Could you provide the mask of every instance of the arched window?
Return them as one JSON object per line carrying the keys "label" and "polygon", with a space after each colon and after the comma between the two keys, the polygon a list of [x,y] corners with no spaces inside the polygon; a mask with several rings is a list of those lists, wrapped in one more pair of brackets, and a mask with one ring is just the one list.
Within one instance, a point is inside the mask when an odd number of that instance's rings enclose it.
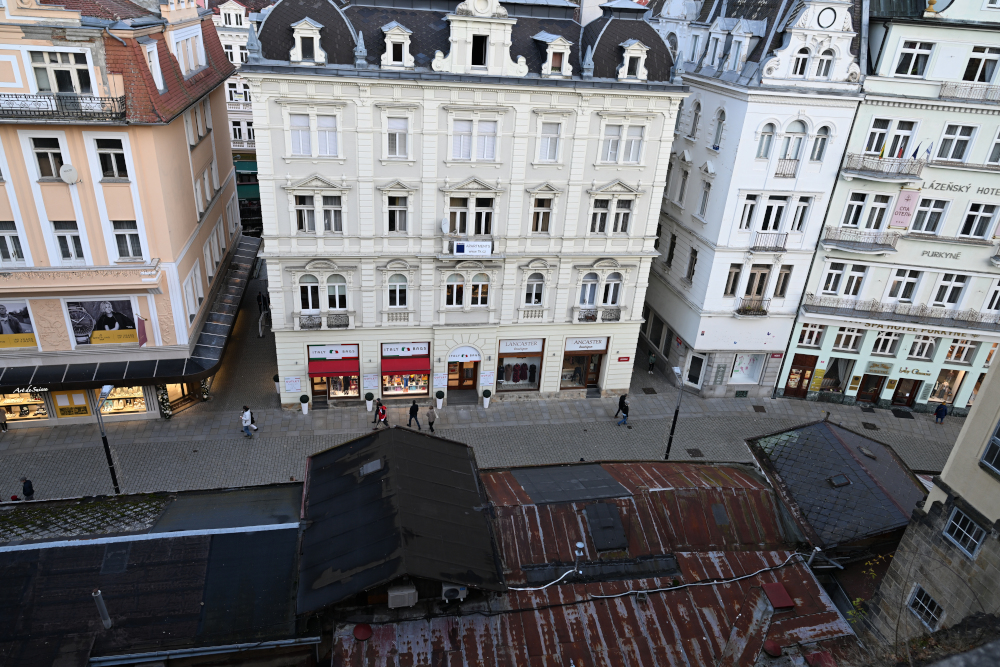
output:
{"label": "arched window", "polygon": [[691,125],[689,135],[691,137],[695,137],[697,133],[700,121],[701,107],[700,103],[695,103],[693,109],[693,113]]}
{"label": "arched window", "polygon": [[615,272],[609,275],[605,283],[604,287],[602,304],[606,306],[614,306],[618,305],[620,297],[622,278],[620,273]]}
{"label": "arched window", "polygon": [[810,159],[813,161],[822,161],[824,157],[830,133],[830,129],[825,126],[819,129],[815,138]]}
{"label": "arched window", "polygon": [[480,273],[473,276],[470,303],[471,306],[488,306],[489,280],[489,276],[484,273]]}
{"label": "arched window", "polygon": [[393,274],[389,279],[389,307],[406,307],[407,303],[407,280],[405,276],[401,274]]}
{"label": "arched window", "polygon": [[327,281],[328,303],[329,309],[338,310],[347,310],[347,304],[346,291],[347,281],[342,275],[335,274],[328,277]]}
{"label": "arched window", "polygon": [[596,302],[596,294],[599,281],[599,276],[595,273],[589,273],[584,276],[580,296],[580,306],[594,306]]}
{"label": "arched window", "polygon": [[792,74],[794,76],[805,76],[807,71],[807,67],[809,56],[809,50],[805,48],[801,48],[797,53],[793,63]]}
{"label": "arched window", "polygon": [[300,277],[299,281],[300,289],[301,312],[305,313],[318,312],[320,308],[319,295],[319,281],[315,276],[306,274]]}
{"label": "arched window", "polygon": [[684,104],[683,98],[678,105],[674,129],[675,134],[680,132],[680,123],[683,116]]}
{"label": "arched window", "polygon": [[459,274],[451,274],[447,279],[446,283],[445,306],[460,306],[464,305],[464,278]]}
{"label": "arched window", "polygon": [[544,276],[540,273],[534,273],[528,276],[525,298],[525,305],[541,305],[544,285]]}
{"label": "arched window", "polygon": [[780,155],[781,159],[798,159],[802,144],[805,138],[806,127],[803,122],[797,120],[790,124],[786,131]]}
{"label": "arched window", "polygon": [[831,70],[834,53],[831,49],[827,49],[820,54],[816,60],[815,77],[828,78]]}
{"label": "arched window", "polygon": [[713,148],[717,151],[720,147],[726,119],[726,115],[724,110],[719,110],[717,117],[716,125],[713,143]]}
{"label": "arched window", "polygon": [[672,32],[667,35],[667,42],[670,53],[673,60],[677,61],[678,43],[677,37],[675,33]]}
{"label": "arched window", "polygon": [[768,123],[762,129],[757,152],[757,157],[766,159],[769,158],[776,128],[774,124]]}

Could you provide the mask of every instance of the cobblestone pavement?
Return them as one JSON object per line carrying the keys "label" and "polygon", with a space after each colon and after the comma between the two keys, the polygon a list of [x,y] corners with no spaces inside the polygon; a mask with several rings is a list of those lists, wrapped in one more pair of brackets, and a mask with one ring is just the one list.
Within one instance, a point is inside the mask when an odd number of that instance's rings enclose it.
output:
{"label": "cobblestone pavement", "polygon": [[[280,408],[272,379],[277,367],[272,334],[257,338],[256,292],[264,285],[252,281],[222,367],[214,380],[211,400],[178,412],[172,419],[109,423],[108,435],[124,492],[143,492],[255,485],[303,478],[305,457],[370,431],[372,417],[363,404],[312,411],[307,415]],[[435,426],[438,434],[474,446],[480,467],[508,467],[592,460],[650,460],[663,458],[678,390],[659,372],[648,376],[641,351],[630,389],[630,427],[615,425],[617,399],[547,400],[493,400],[488,410],[480,406],[444,407]],[[783,399],[703,399],[685,393],[670,460],[746,462],[751,458],[743,440],[820,419],[829,411],[830,420],[891,445],[915,471],[940,471],[965,419],[948,416],[944,425],[935,425],[932,415],[914,414],[912,419],[898,419],[889,411],[862,412],[860,408]],[[15,429],[0,438],[0,490],[5,498],[21,491],[17,479],[27,475],[34,483],[38,499],[111,493],[112,489],[97,425]],[[242,437],[237,416],[243,403],[252,406],[260,430],[252,441]],[[391,425],[405,425],[408,403],[395,403],[388,408]]]}

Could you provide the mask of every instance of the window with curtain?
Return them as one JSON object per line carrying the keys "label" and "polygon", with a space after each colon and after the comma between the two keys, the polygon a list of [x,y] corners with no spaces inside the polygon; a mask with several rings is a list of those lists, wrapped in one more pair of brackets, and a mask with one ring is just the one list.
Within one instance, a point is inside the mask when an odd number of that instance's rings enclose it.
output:
{"label": "window with curtain", "polygon": [[445,300],[445,306],[462,306],[464,303],[464,278],[459,274],[452,274],[446,279]]}
{"label": "window with curtain", "polygon": [[769,123],[764,126],[761,132],[758,144],[757,158],[765,159],[769,158],[776,128],[774,124]]}
{"label": "window with curtain", "polygon": [[306,156],[311,155],[310,131],[309,116],[304,114],[291,114],[290,119],[291,145],[291,155]]}
{"label": "window with curtain", "polygon": [[347,296],[346,292],[347,284],[346,278],[341,275],[335,274],[327,277],[328,307],[332,310],[347,310]]}
{"label": "window with curtain", "polygon": [[541,305],[544,286],[544,276],[540,273],[534,273],[528,276],[525,298],[525,305]]}
{"label": "window with curtain", "polygon": [[599,276],[595,273],[589,273],[584,276],[581,288],[579,306],[592,307],[596,304],[596,295],[599,282]]}
{"label": "window with curtain", "polygon": [[489,293],[489,279],[488,275],[484,273],[473,275],[471,288],[470,301],[470,306],[487,306]]}
{"label": "window with curtain", "polygon": [[407,280],[405,276],[401,274],[395,274],[389,277],[388,288],[389,307],[406,307],[407,303]]}

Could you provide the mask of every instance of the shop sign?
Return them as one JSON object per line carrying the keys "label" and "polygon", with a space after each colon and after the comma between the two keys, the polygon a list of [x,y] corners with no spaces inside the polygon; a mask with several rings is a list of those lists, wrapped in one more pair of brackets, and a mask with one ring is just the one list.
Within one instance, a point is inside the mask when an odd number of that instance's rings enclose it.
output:
{"label": "shop sign", "polygon": [[363,376],[363,387],[366,392],[369,391],[376,392],[379,388],[379,379],[377,374],[367,374]]}
{"label": "shop sign", "polygon": [[889,228],[908,228],[910,224],[912,216],[916,206],[919,191],[910,189],[902,189],[897,199],[897,203],[890,220]]}
{"label": "shop sign", "polygon": [[888,381],[887,386],[887,390],[894,390],[898,384],[898,380],[896,379],[892,379]]}
{"label": "shop sign", "polygon": [[782,359],[783,357],[783,353],[771,353],[770,358],[773,359]]}
{"label": "shop sign", "polygon": [[50,390],[46,387],[39,387],[31,385],[26,386],[28,387],[18,387],[14,389],[12,393],[34,393],[47,392]]}
{"label": "shop sign", "polygon": [[29,313],[26,300],[5,300],[0,302],[0,348],[37,347],[34,331],[34,326]]}
{"label": "shop sign", "polygon": [[812,391],[817,392],[821,390],[822,384],[826,371],[826,369],[815,369],[812,379],[809,386],[808,391]]}
{"label": "shop sign", "polygon": [[920,369],[916,368],[903,367],[898,371],[903,374],[907,374],[923,376],[930,376],[933,374],[928,371],[921,371]]}
{"label": "shop sign", "polygon": [[591,338],[567,338],[565,349],[567,351],[606,351],[608,337],[593,337]]}
{"label": "shop sign", "polygon": [[871,374],[888,375],[893,371],[894,364],[890,363],[871,361],[869,361],[866,370],[866,374]]}
{"label": "shop sign", "polygon": [[488,371],[482,371],[480,375],[480,389],[486,389],[492,387],[495,383],[495,371],[492,370]]}
{"label": "shop sign", "polygon": [[436,389],[446,389],[448,382],[448,373],[433,373],[433,384]]}
{"label": "shop sign", "polygon": [[285,389],[286,392],[296,392],[301,391],[301,377],[284,377]]}
{"label": "shop sign", "polygon": [[488,241],[486,242],[456,242],[454,245],[454,255],[477,256],[490,256],[492,251],[492,242]]}
{"label": "shop sign", "polygon": [[327,360],[356,359],[359,355],[359,345],[355,344],[336,344],[332,345],[308,345],[308,356],[310,360]]}
{"label": "shop sign", "polygon": [[618,357],[618,362],[628,362],[630,359],[630,357]]}
{"label": "shop sign", "polygon": [[543,348],[543,339],[500,340],[499,344],[499,354],[516,353],[541,352]]}
{"label": "shop sign", "polygon": [[424,342],[418,343],[409,342],[403,343],[382,344],[382,357],[400,357],[423,356],[429,356],[429,342]]}
{"label": "shop sign", "polygon": [[92,344],[135,343],[139,342],[132,302],[128,298],[119,300],[85,301],[67,301],[66,306],[77,345]]}
{"label": "shop sign", "polygon": [[475,362],[483,360],[478,350],[470,346],[460,346],[451,351],[448,356],[448,362]]}
{"label": "shop sign", "polygon": [[904,332],[927,334],[934,334],[948,336],[953,336],[961,333],[962,337],[969,338],[980,338],[980,334],[963,332],[959,329],[951,330],[944,330],[921,328],[910,327],[895,325],[890,325],[869,321],[859,321],[847,320],[848,323],[865,327],[879,329]]}
{"label": "shop sign", "polygon": [[940,258],[960,260],[962,252],[950,252],[934,251],[924,250],[920,255],[932,258]]}

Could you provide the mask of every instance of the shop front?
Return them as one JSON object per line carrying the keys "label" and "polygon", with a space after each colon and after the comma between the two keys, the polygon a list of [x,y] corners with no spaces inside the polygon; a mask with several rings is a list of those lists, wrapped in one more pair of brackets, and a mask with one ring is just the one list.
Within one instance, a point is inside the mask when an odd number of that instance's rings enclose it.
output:
{"label": "shop front", "polygon": [[448,388],[460,390],[475,390],[479,367],[482,360],[481,355],[478,350],[470,346],[460,346],[451,351],[448,356]]}
{"label": "shop front", "polygon": [[790,371],[786,381],[784,396],[789,397],[804,398],[809,390],[815,368],[818,360],[818,356],[801,354],[795,354],[793,357]]}
{"label": "shop front", "polygon": [[956,397],[968,371],[953,369],[949,369],[945,368],[940,371],[927,400],[930,403],[953,405]]}
{"label": "shop front", "polygon": [[498,364],[496,374],[498,392],[524,391],[535,391],[539,390],[542,368],[542,361],[544,354],[544,339],[523,339],[499,340]]}
{"label": "shop front", "polygon": [[320,403],[333,400],[360,399],[360,389],[359,344],[354,344],[308,345],[308,367],[313,401]]}
{"label": "shop front", "polygon": [[407,342],[403,343],[382,343],[381,351],[382,396],[386,398],[401,398],[425,396],[429,395],[431,367],[429,342]]}
{"label": "shop front", "polygon": [[567,338],[564,350],[564,355],[560,380],[560,389],[579,389],[599,386],[600,374],[604,356],[607,352],[608,337],[590,337],[586,338]]}
{"label": "shop front", "polygon": [[869,361],[862,376],[853,378],[850,389],[857,389],[856,401],[877,404],[880,396],[893,369],[894,364],[885,362]]}
{"label": "shop front", "polygon": [[6,413],[8,423],[45,420],[49,417],[49,413],[44,396],[45,392],[20,392],[0,394],[0,406]]}

